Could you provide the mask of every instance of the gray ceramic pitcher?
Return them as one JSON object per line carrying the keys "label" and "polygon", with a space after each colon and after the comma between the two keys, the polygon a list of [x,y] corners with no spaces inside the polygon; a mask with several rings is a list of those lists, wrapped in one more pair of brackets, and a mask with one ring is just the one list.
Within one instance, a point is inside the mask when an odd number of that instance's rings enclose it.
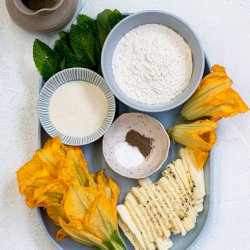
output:
{"label": "gray ceramic pitcher", "polygon": [[31,0],[27,1],[23,0],[6,0],[6,6],[10,16],[16,24],[25,29],[30,31],[39,32],[49,32],[57,30],[65,26],[74,16],[77,10],[79,0],[56,0],[44,1],[43,4],[39,4],[37,0]]}

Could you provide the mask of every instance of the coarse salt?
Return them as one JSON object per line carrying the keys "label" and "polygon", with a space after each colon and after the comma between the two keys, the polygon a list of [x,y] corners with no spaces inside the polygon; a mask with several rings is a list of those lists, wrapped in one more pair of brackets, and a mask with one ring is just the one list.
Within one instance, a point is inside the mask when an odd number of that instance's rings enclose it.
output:
{"label": "coarse salt", "polygon": [[115,156],[117,160],[118,163],[123,167],[128,169],[139,166],[145,159],[137,147],[131,145],[124,141],[124,142],[117,143],[115,146]]}
{"label": "coarse salt", "polygon": [[167,102],[173,99],[181,93],[185,89],[189,82],[192,74],[192,54],[189,46],[180,35],[171,29],[165,26],[157,24],[145,24],[137,27],[126,34],[118,43],[115,49],[112,61],[112,66],[115,79],[118,85],[124,93],[132,99],[139,102],[150,104],[158,104]]}

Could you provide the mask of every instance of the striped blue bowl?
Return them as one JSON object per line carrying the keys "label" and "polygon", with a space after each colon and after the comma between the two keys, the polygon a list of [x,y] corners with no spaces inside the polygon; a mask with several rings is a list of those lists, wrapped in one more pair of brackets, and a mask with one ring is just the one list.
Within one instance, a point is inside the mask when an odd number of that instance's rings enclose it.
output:
{"label": "striped blue bowl", "polygon": [[[93,142],[97,140],[102,137],[111,124],[114,118],[115,112],[115,100],[114,96],[112,92],[102,77],[96,73],[88,69],[82,68],[70,68],[59,72],[50,78],[45,84],[42,89],[40,93],[38,104],[38,113],[40,121],[42,126],[48,134],[52,137],[59,136],[64,144],[78,146],[88,144]],[[55,128],[51,121],[49,114],[49,106],[50,100],[54,92],[62,85],[68,82],[73,81],[80,81],[78,80],[88,82],[93,84],[99,87],[104,93],[107,99],[108,105],[108,110],[107,115],[101,127],[97,131],[92,134],[88,136],[82,137],[76,137],[68,136],[63,134]]]}

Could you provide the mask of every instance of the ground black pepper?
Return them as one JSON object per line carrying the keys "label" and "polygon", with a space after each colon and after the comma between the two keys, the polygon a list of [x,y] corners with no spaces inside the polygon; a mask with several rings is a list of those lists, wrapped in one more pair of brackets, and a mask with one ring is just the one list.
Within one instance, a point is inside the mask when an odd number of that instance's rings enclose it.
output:
{"label": "ground black pepper", "polygon": [[126,135],[126,139],[125,137],[126,142],[130,144],[132,146],[134,146],[138,147],[138,148],[141,153],[145,158],[150,154],[152,149],[152,145],[153,139],[151,138],[145,137],[147,136],[142,135],[136,131],[134,130],[130,130]]}

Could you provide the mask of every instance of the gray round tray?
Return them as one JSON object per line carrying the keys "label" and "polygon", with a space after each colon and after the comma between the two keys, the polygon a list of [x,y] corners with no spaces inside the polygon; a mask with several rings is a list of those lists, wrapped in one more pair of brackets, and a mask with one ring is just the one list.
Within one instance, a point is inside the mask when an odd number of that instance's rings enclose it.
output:
{"label": "gray round tray", "polygon": [[[88,162],[89,172],[96,172],[104,168],[107,176],[112,176],[116,182],[121,186],[121,194],[119,199],[119,203],[122,203],[126,194],[130,191],[131,187],[139,185],[138,184],[137,180],[130,179],[121,176],[110,169],[104,159],[102,152],[102,139],[101,139],[93,143],[82,147],[85,156]],[[212,186],[212,181],[210,177],[210,173],[211,167],[209,159],[204,167],[205,178],[206,194],[204,201],[204,209],[198,216],[195,228],[192,230],[184,237],[180,235],[172,235],[171,238],[174,244],[171,250],[185,250],[191,246],[197,239],[205,225],[208,217],[210,205],[210,189]],[[56,232],[59,228],[51,221],[47,215],[45,210],[41,208],[37,209],[40,221],[47,235],[59,250],[91,250],[92,248],[78,243],[74,241],[69,237],[58,243],[55,239]],[[172,110],[158,113],[148,113],[153,117],[159,120],[163,125],[167,129],[180,121],[179,116],[180,107],[179,107]],[[168,158],[161,168],[154,174],[150,177],[153,182],[160,178],[162,172],[166,165],[179,157],[178,153],[181,146],[177,144],[172,143],[170,149]],[[132,109],[116,99],[117,110],[116,111],[116,117],[117,117],[126,112],[135,112],[137,111]],[[48,136],[44,130],[40,127],[39,134],[39,140],[38,145],[40,148],[48,138]],[[205,62],[204,76],[210,73],[210,65],[206,57]],[[124,239],[128,250],[134,249],[130,243],[122,233]],[[42,81],[40,81],[40,88],[42,85]]]}

